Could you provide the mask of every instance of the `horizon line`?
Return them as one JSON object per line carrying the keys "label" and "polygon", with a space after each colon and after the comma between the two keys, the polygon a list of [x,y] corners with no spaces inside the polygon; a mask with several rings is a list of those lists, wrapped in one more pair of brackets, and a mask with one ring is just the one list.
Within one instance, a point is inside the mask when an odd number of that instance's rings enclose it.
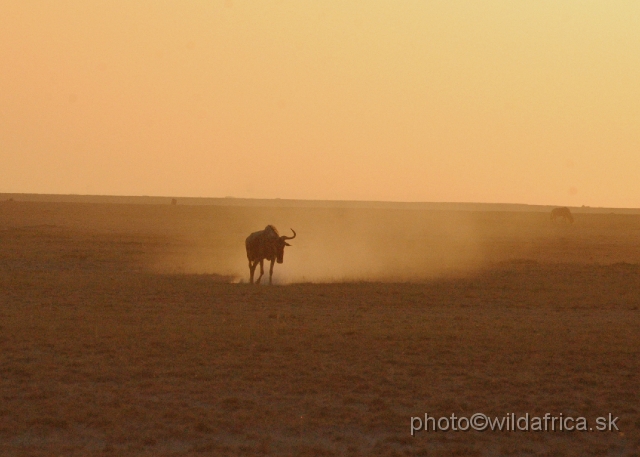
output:
{"label": "horizon line", "polygon": [[[69,193],[41,193],[19,192],[0,192],[2,197],[27,197],[27,201],[33,201],[66,202],[62,200],[53,200],[57,198],[70,199],[141,199],[166,200],[170,203],[173,199],[177,200],[206,201],[226,201],[239,203],[244,202],[265,202],[296,203],[308,202],[313,204],[328,203],[366,205],[366,204],[407,206],[414,205],[488,205],[530,207],[548,208],[553,207],[565,207],[579,209],[594,209],[603,210],[607,209],[624,210],[640,210],[640,208],[626,207],[610,207],[583,205],[577,206],[571,205],[539,204],[508,202],[484,202],[462,201],[412,201],[378,200],[338,199],[304,199],[273,197],[269,198],[243,197],[228,196],[218,197],[155,195],[91,194]],[[144,204],[159,204],[160,202],[149,202]],[[6,202],[8,198],[0,198]]]}

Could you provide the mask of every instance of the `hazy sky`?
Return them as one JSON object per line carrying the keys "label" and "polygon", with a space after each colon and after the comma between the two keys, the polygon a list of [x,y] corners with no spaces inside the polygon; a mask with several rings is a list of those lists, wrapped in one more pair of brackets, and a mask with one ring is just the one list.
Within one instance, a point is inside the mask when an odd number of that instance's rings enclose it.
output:
{"label": "hazy sky", "polygon": [[416,201],[459,201],[640,207],[640,1],[538,0],[441,0],[291,1],[279,0],[108,0],[8,0],[0,7],[0,192],[6,192]]}

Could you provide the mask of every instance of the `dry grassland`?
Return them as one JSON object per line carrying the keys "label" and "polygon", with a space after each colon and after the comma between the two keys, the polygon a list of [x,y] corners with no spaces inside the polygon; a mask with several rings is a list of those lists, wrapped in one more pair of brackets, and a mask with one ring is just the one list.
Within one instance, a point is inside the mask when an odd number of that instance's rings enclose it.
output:
{"label": "dry grassland", "polygon": [[[0,205],[0,455],[133,455],[452,456],[640,456],[640,215],[575,214],[575,225],[552,224],[545,213],[407,211],[321,208],[307,209],[5,202]],[[620,432],[423,432],[410,436],[411,416],[470,416],[477,412],[498,416],[511,414],[586,416],[594,427],[597,416],[618,415]],[[254,287],[238,282],[248,276],[243,244],[245,235],[273,222],[284,234],[292,226],[299,233],[273,277],[282,285]]]}

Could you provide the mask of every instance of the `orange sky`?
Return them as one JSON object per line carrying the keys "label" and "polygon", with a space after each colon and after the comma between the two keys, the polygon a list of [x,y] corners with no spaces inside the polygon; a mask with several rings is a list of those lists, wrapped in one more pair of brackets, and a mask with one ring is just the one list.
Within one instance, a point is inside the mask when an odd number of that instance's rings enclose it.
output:
{"label": "orange sky", "polygon": [[50,193],[414,201],[457,201],[640,207],[640,3],[636,1],[543,0],[529,3],[510,0],[466,0],[357,1],[219,0],[161,1],[154,0],[66,1],[22,0],[3,3],[0,29],[0,192]]}

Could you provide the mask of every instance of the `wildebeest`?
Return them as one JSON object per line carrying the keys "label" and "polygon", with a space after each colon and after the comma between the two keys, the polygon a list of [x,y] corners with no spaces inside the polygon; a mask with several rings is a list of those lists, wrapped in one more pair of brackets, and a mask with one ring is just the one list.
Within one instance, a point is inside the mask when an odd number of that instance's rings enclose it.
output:
{"label": "wildebeest", "polygon": [[559,218],[561,218],[565,220],[565,221],[569,223],[573,223],[574,221],[573,217],[568,207],[560,207],[556,208],[551,211],[551,215],[550,217],[552,221],[554,221]]}
{"label": "wildebeest", "polygon": [[283,263],[284,246],[291,246],[285,240],[296,238],[296,232],[292,229],[293,237],[280,236],[276,228],[272,225],[267,225],[264,230],[251,233],[246,239],[245,243],[250,272],[250,283],[253,284],[254,280],[254,273],[257,265],[260,264],[260,275],[256,281],[258,285],[264,273],[263,262],[265,259],[271,261],[270,268],[269,284],[272,284],[272,279],[274,262]]}

